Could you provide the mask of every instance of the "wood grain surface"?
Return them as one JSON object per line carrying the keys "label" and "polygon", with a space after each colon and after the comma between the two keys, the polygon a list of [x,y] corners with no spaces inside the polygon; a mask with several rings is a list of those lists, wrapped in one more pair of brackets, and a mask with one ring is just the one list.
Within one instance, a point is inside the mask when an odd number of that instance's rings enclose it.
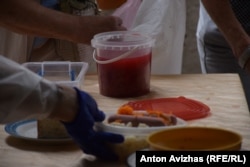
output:
{"label": "wood grain surface", "polygon": [[[241,134],[243,137],[242,149],[246,150],[250,150],[250,120],[249,111],[243,91],[240,80],[237,74],[186,74],[184,75],[176,75],[154,76],[151,77],[151,92],[147,95],[136,98],[119,99],[106,97],[99,94],[99,90],[97,76],[93,75],[86,76],[80,88],[90,93],[97,101],[100,109],[106,112],[116,112],[118,107],[130,101],[143,99],[166,97],[177,97],[182,96],[203,102],[209,106],[212,114],[205,118],[188,121],[188,126],[200,126],[219,127],[235,131]],[[116,166],[126,166],[126,164],[109,163],[97,161],[91,157],[84,155],[80,149],[72,142],[62,143],[54,143],[34,142],[18,139],[8,135],[4,130],[4,125],[0,125],[0,167],[15,167],[19,166],[32,167],[60,167],[64,166],[71,167],[82,167],[86,166],[91,167],[105,166],[109,167]],[[134,84],[132,80],[130,84]]]}

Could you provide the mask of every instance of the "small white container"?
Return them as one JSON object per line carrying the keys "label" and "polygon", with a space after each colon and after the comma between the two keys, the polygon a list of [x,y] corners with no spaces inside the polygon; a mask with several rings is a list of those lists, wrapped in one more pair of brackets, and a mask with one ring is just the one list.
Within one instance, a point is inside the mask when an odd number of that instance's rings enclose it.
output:
{"label": "small white container", "polygon": [[29,62],[22,64],[25,67],[44,78],[57,83],[73,87],[78,87],[80,88],[82,82],[83,82],[85,74],[88,68],[88,63],[84,62],[79,62],[59,61],[45,61],[43,62]]}
{"label": "small white container", "polygon": [[[149,144],[147,143],[146,139],[151,133],[162,130],[166,129],[170,129],[179,127],[186,126],[186,121],[183,120],[179,118],[175,118],[177,119],[177,121],[176,125],[163,126],[155,127],[133,127],[121,126],[112,124],[108,124],[106,120],[104,122],[98,123],[95,124],[95,128],[97,131],[104,132],[108,132],[118,134],[120,134],[124,136],[125,140],[123,143],[117,144],[111,144],[110,147],[119,157],[119,160],[123,162],[126,161],[127,157],[131,154],[138,150],[149,148]],[[106,113],[106,114],[107,119],[109,115],[112,115]]]}

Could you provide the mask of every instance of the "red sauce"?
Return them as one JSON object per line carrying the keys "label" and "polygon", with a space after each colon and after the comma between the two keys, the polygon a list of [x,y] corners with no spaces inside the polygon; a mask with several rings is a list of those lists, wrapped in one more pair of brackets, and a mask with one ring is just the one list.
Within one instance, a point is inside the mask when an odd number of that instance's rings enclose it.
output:
{"label": "red sauce", "polygon": [[144,95],[150,92],[150,81],[151,65],[151,61],[152,53],[142,56],[125,58],[121,60],[108,64],[99,64],[97,65],[99,80],[100,93],[105,96],[125,98],[126,97],[134,97]]}

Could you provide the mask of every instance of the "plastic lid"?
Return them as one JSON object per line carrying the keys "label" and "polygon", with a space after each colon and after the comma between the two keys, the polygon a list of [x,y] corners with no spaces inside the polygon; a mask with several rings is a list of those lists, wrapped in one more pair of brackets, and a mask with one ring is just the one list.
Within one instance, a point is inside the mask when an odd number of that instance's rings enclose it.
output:
{"label": "plastic lid", "polygon": [[166,98],[150,99],[146,100],[132,101],[125,104],[123,105],[128,105],[132,107],[135,110],[154,110],[161,111],[167,113],[172,114],[184,120],[189,120],[201,118],[208,116],[210,113],[210,108],[206,105],[201,102],[183,97],[184,96],[179,96],[181,97],[173,98]]}
{"label": "plastic lid", "polygon": [[96,34],[92,40],[91,41],[91,45],[95,48],[107,50],[120,50],[118,51],[125,50],[130,50],[136,48],[149,48],[153,46],[154,44],[154,39],[150,36],[147,34],[141,32],[131,31],[113,31],[111,32],[107,32]]}

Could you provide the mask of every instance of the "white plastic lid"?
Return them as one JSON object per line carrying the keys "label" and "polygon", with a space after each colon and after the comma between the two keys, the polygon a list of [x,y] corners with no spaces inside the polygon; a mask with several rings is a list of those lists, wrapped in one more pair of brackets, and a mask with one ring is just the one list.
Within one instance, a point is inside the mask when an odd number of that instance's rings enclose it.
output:
{"label": "white plastic lid", "polygon": [[111,32],[107,32],[96,34],[92,40],[91,39],[91,44],[94,48],[108,50],[130,50],[134,48],[148,48],[153,46],[154,44],[154,39],[150,36],[141,32],[129,31],[113,31]]}

